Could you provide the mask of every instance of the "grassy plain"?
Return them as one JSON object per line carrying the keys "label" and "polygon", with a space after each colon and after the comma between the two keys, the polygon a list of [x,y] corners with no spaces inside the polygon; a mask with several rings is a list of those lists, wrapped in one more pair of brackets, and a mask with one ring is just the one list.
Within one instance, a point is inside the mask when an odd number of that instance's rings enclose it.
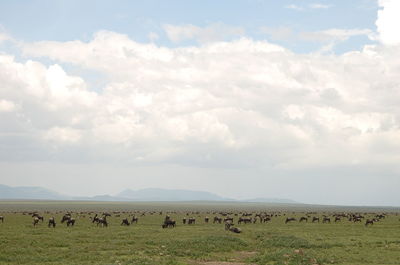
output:
{"label": "grassy plain", "polygon": [[[400,209],[346,208],[241,203],[110,203],[88,202],[23,202],[2,201],[0,205],[0,214],[5,217],[4,223],[0,223],[0,264],[136,264],[182,264],[203,265],[282,264],[400,264],[400,217],[397,213]],[[294,222],[287,224],[283,223],[286,217],[303,217],[305,211],[317,212],[312,216],[328,215],[333,212],[354,211],[365,213],[367,217],[372,217],[372,213],[391,212],[385,219],[369,227],[365,227],[364,222],[355,224],[346,220],[332,224]],[[237,226],[244,231],[240,234],[228,233],[221,224],[212,224],[213,211],[255,212],[264,211],[271,212],[282,211],[282,216],[274,217],[271,222],[263,224],[258,223]],[[120,226],[122,218],[128,217],[127,212],[119,217],[113,216],[109,218],[110,226],[106,228],[98,227],[91,223],[88,214],[72,214],[77,220],[75,227],[67,227],[59,222],[63,213],[67,211],[79,212],[88,211],[100,212],[107,211],[157,211],[154,215],[139,216],[139,223],[126,227]],[[22,214],[23,211],[38,211],[44,215],[46,221],[33,228],[31,216]],[[162,229],[161,224],[167,211],[172,211],[171,215],[177,222],[177,228]],[[181,221],[187,212],[198,212],[188,215],[196,217],[196,225],[183,225]],[[57,225],[55,229],[47,227],[47,219],[52,216],[56,217]],[[206,215],[211,219],[209,224],[203,223]],[[239,217],[232,215],[236,222]],[[158,211],[163,211],[161,216]]]}

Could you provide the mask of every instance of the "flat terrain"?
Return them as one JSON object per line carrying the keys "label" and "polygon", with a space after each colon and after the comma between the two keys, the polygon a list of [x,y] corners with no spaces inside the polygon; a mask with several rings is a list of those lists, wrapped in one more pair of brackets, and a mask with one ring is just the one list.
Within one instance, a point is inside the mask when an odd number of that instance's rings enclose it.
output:
{"label": "flat terrain", "polygon": [[[0,205],[0,216],[4,216],[4,223],[0,223],[0,264],[154,264],[231,265],[254,264],[400,264],[400,210],[393,208],[358,208],[257,204],[217,203],[110,203],[88,202],[21,202],[2,201]],[[274,217],[267,223],[243,224],[237,226],[237,220],[244,213],[274,213]],[[223,224],[213,224],[213,216],[221,216],[220,212],[229,212],[237,227],[242,228],[242,233],[236,234],[225,230]],[[335,224],[333,213],[359,213],[365,217],[361,223],[350,222],[345,218]],[[102,227],[92,223],[90,217],[107,211],[113,215],[108,217],[109,227]],[[312,217],[331,217],[331,223],[324,223],[299,222],[299,218],[307,214]],[[76,220],[75,227],[68,227],[59,221],[68,210]],[[177,222],[177,227],[162,229],[161,225],[167,213]],[[121,226],[121,220],[127,216],[130,220],[133,213],[140,218],[137,225]],[[365,219],[372,218],[387,211],[386,217],[370,226],[365,226]],[[33,228],[31,213],[37,211],[45,220]],[[183,217],[196,217],[196,225],[182,225]],[[55,216],[57,224],[56,228],[48,228],[47,223],[50,216]],[[298,220],[285,224],[286,217],[294,217]],[[210,217],[210,222],[205,225],[204,216]]]}

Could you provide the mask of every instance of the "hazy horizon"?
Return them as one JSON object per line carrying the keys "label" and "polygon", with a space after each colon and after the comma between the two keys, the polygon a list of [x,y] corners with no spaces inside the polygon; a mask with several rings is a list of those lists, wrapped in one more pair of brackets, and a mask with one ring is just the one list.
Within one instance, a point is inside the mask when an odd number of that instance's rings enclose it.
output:
{"label": "hazy horizon", "polygon": [[234,199],[244,199],[261,197],[290,199],[304,203],[340,205],[400,206],[400,74],[400,0],[313,1],[274,0],[200,1],[68,1],[55,1],[3,1],[0,5],[0,183],[11,186],[38,186],[74,196],[113,195],[125,189],[161,188],[206,191]]}

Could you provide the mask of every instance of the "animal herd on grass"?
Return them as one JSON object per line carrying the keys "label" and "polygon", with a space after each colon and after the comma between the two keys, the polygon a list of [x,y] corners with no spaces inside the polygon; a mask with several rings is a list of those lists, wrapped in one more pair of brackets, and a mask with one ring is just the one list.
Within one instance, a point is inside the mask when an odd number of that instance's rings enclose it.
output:
{"label": "animal herd on grass", "polygon": [[[207,213],[215,215],[212,219],[208,216],[203,217],[204,223],[209,224],[211,219],[213,224],[224,224],[225,230],[237,233],[242,233],[241,229],[235,226],[235,218],[238,225],[244,224],[267,223],[276,217],[286,216],[284,223],[288,224],[293,222],[306,223],[310,220],[311,223],[320,223],[320,219],[323,224],[330,223],[332,219],[334,223],[346,221],[354,223],[360,223],[364,222],[365,226],[369,226],[386,218],[387,214],[383,213],[378,214],[364,213],[366,214],[354,213],[331,213],[330,215],[314,216],[318,213],[314,212],[305,213],[301,218],[290,217],[285,213],[276,212],[272,213],[265,212],[253,213],[241,212],[237,213],[229,212],[211,212]],[[90,221],[97,226],[104,227],[108,227],[109,223],[107,218],[113,215],[107,212],[101,214],[88,212],[73,213],[80,217],[86,217],[87,213],[89,215],[96,214],[93,216],[89,216]],[[182,225],[192,225],[196,224],[196,215],[200,218],[200,212],[187,212],[185,217],[182,218]],[[162,228],[175,228],[177,225],[177,221],[171,218],[170,214],[178,214],[175,212],[167,212],[167,213],[161,225]],[[76,220],[71,212],[62,215],[60,223],[65,224],[69,227],[74,227]],[[43,223],[45,218],[37,212],[22,213],[31,215],[33,227],[36,227],[39,223]],[[121,220],[121,226],[128,226],[138,223],[139,218],[134,214]],[[55,217],[48,218],[48,227],[55,228],[57,223]],[[142,216],[157,214],[156,212],[139,212]],[[121,217],[121,212],[113,212],[114,217]],[[0,222],[4,223],[5,217],[0,215]],[[128,212],[122,212],[122,214],[131,214]],[[158,212],[160,216],[164,212]]]}

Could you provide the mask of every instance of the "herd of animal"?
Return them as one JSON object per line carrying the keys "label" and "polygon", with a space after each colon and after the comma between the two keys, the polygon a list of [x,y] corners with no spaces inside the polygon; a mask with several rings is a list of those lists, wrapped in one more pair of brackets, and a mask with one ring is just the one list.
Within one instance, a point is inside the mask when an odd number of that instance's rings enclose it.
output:
{"label": "herd of animal", "polygon": [[[238,225],[246,224],[267,223],[279,217],[283,217],[285,225],[292,222],[297,222],[301,223],[310,221],[312,223],[331,223],[331,219],[334,223],[346,221],[354,223],[360,223],[364,222],[365,226],[369,226],[386,218],[387,213],[335,213],[318,215],[316,212],[309,212],[305,213],[299,218],[289,216],[289,213],[275,212],[253,212],[249,213],[245,212],[207,212],[204,218],[200,212],[186,212],[182,220],[182,225],[192,225],[196,224],[196,217],[203,219],[204,224],[209,224],[211,219],[213,224],[224,224],[225,230],[237,233],[242,233],[241,229],[235,226],[235,220]],[[177,221],[172,218],[171,215],[177,215],[183,213],[173,212],[121,212],[117,211],[112,213],[104,212],[100,214],[92,212],[67,213],[63,213],[60,223],[65,224],[69,227],[73,227],[77,219],[88,218],[94,225],[102,227],[108,227],[109,223],[108,218],[112,216],[119,218],[122,215],[128,215],[128,217],[123,218],[121,222],[121,226],[128,226],[138,223],[139,219],[138,215],[142,216],[159,214],[160,215],[166,214],[161,226],[163,228],[173,228],[177,226]],[[22,215],[30,215],[32,219],[33,228],[44,222],[45,218],[37,212],[23,212]],[[48,227],[56,228],[56,218],[53,216],[47,219]],[[0,216],[1,223],[4,223],[6,217]],[[212,214],[213,218],[208,217]],[[49,211],[47,214],[51,214]]]}

